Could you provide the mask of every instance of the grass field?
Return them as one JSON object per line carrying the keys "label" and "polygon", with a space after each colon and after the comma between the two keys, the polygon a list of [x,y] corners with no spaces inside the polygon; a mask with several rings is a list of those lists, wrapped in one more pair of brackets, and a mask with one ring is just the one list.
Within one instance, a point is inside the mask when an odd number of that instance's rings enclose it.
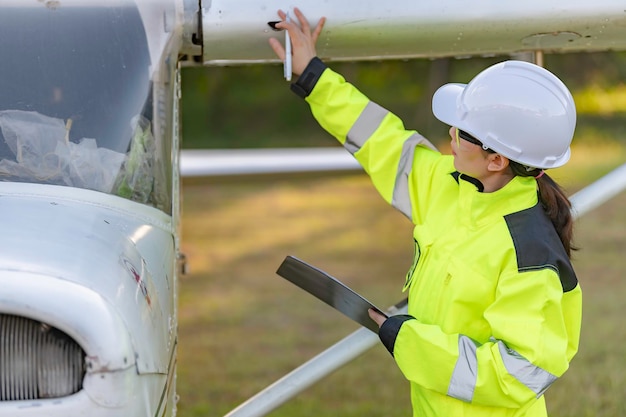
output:
{"label": "grass field", "polygon": [[[197,180],[184,182],[182,246],[189,260],[189,273],[180,281],[178,379],[180,417],[215,417],[224,415],[251,396],[356,329],[357,325],[276,275],[275,271],[286,255],[295,255],[344,280],[382,307],[400,300],[404,274],[412,262],[411,224],[383,202],[362,173],[337,175],[249,178],[238,180]],[[584,292],[584,318],[581,348],[568,373],[547,392],[547,399],[552,417],[626,416],[625,390],[626,384],[626,330],[622,324],[624,299],[626,292],[626,192],[578,221],[576,239],[581,249],[573,260]],[[408,385],[381,344],[272,412],[270,416],[383,416],[410,416]],[[599,153],[577,152],[568,169],[554,173],[556,178],[572,192],[625,159],[623,148]]]}

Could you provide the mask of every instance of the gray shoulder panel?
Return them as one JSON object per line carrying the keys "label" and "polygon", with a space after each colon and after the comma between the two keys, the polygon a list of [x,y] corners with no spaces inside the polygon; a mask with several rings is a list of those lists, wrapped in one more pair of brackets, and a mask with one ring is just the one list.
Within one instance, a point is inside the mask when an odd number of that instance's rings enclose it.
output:
{"label": "gray shoulder panel", "polygon": [[549,268],[554,270],[559,275],[564,293],[573,290],[577,285],[578,281],[568,256],[552,223],[540,204],[537,204],[531,208],[505,216],[505,220],[509,229],[516,251],[519,272]]}

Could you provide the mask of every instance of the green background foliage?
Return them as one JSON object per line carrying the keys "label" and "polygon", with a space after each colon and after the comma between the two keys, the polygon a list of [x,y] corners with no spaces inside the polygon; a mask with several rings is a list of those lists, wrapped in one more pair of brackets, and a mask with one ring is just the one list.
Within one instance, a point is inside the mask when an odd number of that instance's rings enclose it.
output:
{"label": "green background foliage", "polygon": [[[246,148],[269,147],[335,146],[335,140],[321,130],[309,112],[308,105],[292,93],[282,75],[282,69],[279,65],[238,67],[188,67],[183,69],[183,97],[182,108],[183,144],[184,148]],[[394,61],[329,64],[373,100],[400,116],[408,128],[417,130],[435,143],[447,140],[447,127],[432,117],[431,98],[436,88],[447,82],[467,82],[482,69],[507,57],[488,58]],[[587,54],[545,55],[545,66],[559,76],[572,91],[579,111],[579,129],[575,140],[614,140],[626,136],[626,125],[623,121],[626,113],[626,53],[622,52]]]}

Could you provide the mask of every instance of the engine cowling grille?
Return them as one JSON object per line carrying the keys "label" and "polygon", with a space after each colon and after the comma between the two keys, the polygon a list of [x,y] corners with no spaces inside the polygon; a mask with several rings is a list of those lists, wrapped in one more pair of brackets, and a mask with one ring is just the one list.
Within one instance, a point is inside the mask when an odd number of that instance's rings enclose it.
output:
{"label": "engine cowling grille", "polygon": [[12,315],[0,314],[0,401],[6,401],[27,400],[64,397],[77,392],[81,390],[85,372],[85,353],[79,345],[65,333],[44,323],[22,317]]}

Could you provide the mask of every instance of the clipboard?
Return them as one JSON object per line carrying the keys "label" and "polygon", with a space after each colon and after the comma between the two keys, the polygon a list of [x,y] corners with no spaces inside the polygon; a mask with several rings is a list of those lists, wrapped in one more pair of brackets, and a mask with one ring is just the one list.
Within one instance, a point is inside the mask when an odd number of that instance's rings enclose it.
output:
{"label": "clipboard", "polygon": [[332,307],[336,309],[348,317],[377,334],[379,329],[377,324],[368,316],[368,309],[372,308],[387,317],[389,317],[384,312],[359,294],[335,278],[323,271],[310,265],[303,261],[291,256],[287,256],[276,272],[280,276],[298,286]]}

